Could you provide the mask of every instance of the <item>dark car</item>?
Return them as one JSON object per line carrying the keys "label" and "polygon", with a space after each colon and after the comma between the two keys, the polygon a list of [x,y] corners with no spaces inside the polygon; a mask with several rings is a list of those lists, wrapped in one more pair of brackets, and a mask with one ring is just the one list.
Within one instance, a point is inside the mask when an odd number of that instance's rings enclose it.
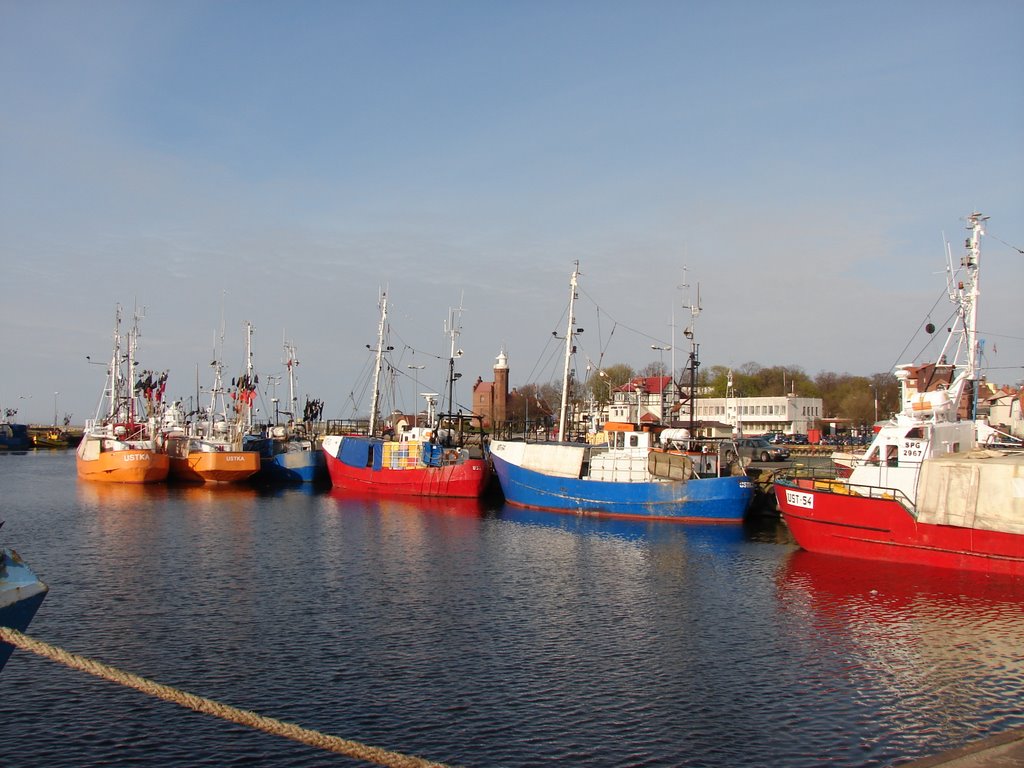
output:
{"label": "dark car", "polygon": [[753,438],[739,438],[736,442],[740,455],[753,461],[767,462],[772,461],[783,461],[789,457],[789,451],[785,447],[771,444],[763,437],[755,437]]}

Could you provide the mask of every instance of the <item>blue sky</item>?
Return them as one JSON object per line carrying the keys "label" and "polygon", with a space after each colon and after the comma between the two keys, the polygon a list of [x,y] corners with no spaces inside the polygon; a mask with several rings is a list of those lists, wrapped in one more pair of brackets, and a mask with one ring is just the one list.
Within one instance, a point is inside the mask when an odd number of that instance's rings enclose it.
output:
{"label": "blue sky", "polygon": [[115,304],[145,306],[140,355],[144,367],[170,370],[169,393],[186,397],[210,381],[209,362],[224,317],[224,359],[232,376],[244,364],[244,321],[253,322],[255,363],[265,376],[280,372],[284,337],[298,346],[300,392],[326,400],[325,417],[349,417],[376,333],[378,291],[388,289],[397,366],[420,364],[419,390],[442,386],[448,309],[463,303],[459,400],[469,403],[469,381],[489,377],[497,352],[507,349],[513,385],[559,378],[549,365],[551,331],[563,332],[569,276],[577,259],[581,269],[579,362],[646,364],[658,359],[651,344],[681,343],[688,283],[700,284],[703,309],[696,326],[704,365],[776,364],[860,374],[885,371],[922,351],[911,337],[926,320],[944,323],[944,235],[959,255],[965,215],[977,209],[991,216],[984,252],[982,327],[990,380],[1014,384],[1024,378],[1024,255],[1024,182],[1024,5],[1014,0],[967,2],[332,2],[0,2],[0,260],[4,274],[2,407],[18,407],[22,420],[49,422],[56,406],[79,423],[94,413],[103,373],[84,360],[108,357]]}

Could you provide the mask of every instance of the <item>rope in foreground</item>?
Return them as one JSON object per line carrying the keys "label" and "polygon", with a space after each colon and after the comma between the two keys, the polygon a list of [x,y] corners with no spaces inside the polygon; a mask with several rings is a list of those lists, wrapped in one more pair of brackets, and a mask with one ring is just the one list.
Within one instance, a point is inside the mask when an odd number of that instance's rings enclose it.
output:
{"label": "rope in foreground", "polygon": [[445,765],[320,733],[316,731],[240,709],[170,687],[67,651],[31,637],[11,628],[0,626],[0,640],[21,649],[109,681],[117,683],[186,708],[332,752],[390,768],[448,768]]}

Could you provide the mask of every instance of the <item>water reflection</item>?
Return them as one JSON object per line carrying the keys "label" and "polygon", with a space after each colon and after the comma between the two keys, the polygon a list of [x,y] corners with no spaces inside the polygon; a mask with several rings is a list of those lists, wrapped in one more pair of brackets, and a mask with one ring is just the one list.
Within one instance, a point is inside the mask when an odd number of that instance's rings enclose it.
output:
{"label": "water reflection", "polygon": [[427,513],[432,515],[451,516],[480,517],[489,507],[486,501],[473,498],[383,496],[375,494],[362,494],[348,490],[331,488],[324,496],[339,509],[356,509],[386,514],[408,514]]}
{"label": "water reflection", "polygon": [[669,542],[725,549],[732,548],[743,541],[745,535],[743,527],[734,523],[716,524],[695,524],[663,521],[605,518],[588,515],[572,515],[542,511],[504,505],[495,513],[499,519],[520,525],[539,526],[560,530],[574,535],[618,538],[629,541],[651,543],[664,543]]}
{"label": "water reflection", "polygon": [[257,483],[252,486],[261,497],[274,498],[284,498],[296,496],[302,496],[311,497],[321,495],[329,490],[331,486],[318,483]]}
{"label": "water reflection", "polygon": [[76,486],[77,498],[82,505],[92,508],[114,511],[127,512],[161,503],[169,497],[169,487],[164,483],[142,484],[92,482],[79,480]]}
{"label": "water reflection", "polygon": [[1024,579],[921,566],[818,554],[801,549],[793,552],[787,560],[779,579],[780,596],[791,598],[799,596],[818,611],[832,613],[855,608],[860,611],[876,606],[875,614],[891,618],[900,613],[907,613],[942,616],[963,608],[975,613],[980,610],[999,610],[1011,605],[1018,611],[1024,596]]}
{"label": "water reflection", "polygon": [[[874,710],[895,697],[902,703],[898,718],[905,728],[927,731],[938,723],[951,734],[963,733],[965,738],[973,737],[971,721],[1011,722],[1020,715],[1011,701],[1024,683],[1024,663],[1019,652],[1024,643],[1020,606],[1024,598],[1024,580],[933,568],[822,555],[795,550],[777,574],[777,597],[783,614],[804,631],[791,648],[795,656],[841,660],[834,673],[857,691],[858,707]],[[820,685],[821,680],[807,680],[808,686]]]}

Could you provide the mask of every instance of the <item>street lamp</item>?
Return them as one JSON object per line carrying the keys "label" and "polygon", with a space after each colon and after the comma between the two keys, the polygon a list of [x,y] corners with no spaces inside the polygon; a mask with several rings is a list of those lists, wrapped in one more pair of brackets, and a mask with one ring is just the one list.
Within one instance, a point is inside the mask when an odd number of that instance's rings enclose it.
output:
{"label": "street lamp", "polygon": [[662,352],[670,350],[673,348],[671,346],[667,346],[651,344],[650,349],[659,351],[659,363],[661,367],[663,373],[664,373],[663,356]]}
{"label": "street lamp", "polygon": [[419,427],[418,416],[419,411],[417,399],[419,395],[418,390],[418,372],[424,369],[425,365],[408,364],[406,369],[414,370],[414,407],[416,410],[414,416],[414,427]]}

